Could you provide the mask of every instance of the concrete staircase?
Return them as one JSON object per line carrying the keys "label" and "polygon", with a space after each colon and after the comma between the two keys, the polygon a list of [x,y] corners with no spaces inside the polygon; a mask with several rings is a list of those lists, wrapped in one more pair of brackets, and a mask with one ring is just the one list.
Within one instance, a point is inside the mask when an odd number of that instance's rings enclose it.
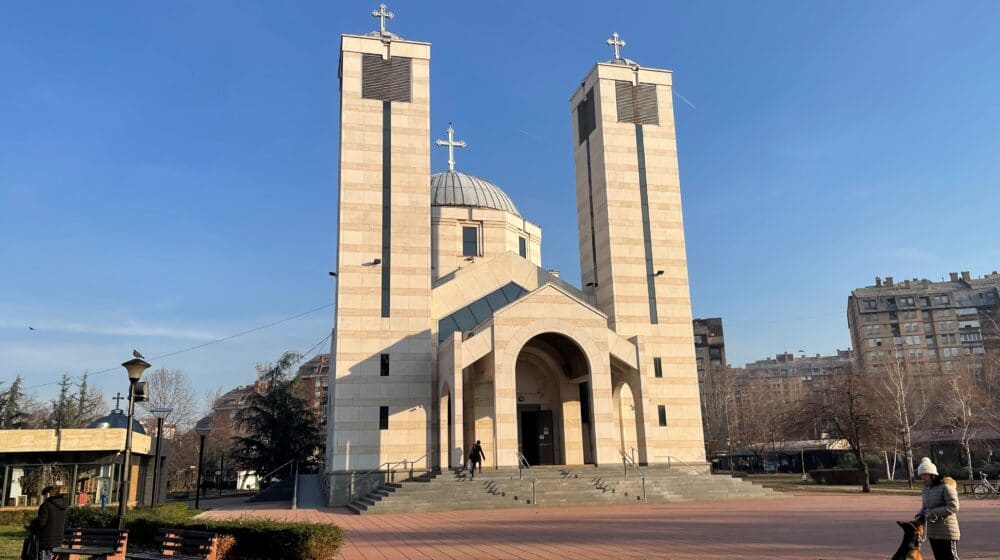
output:
{"label": "concrete staircase", "polygon": [[389,513],[530,507],[534,505],[545,506],[641,503],[662,503],[738,499],[764,499],[782,497],[770,489],[726,476],[709,476],[689,474],[681,470],[657,466],[645,467],[638,472],[631,468],[627,479],[621,466],[595,466],[561,467],[526,468],[519,479],[518,469],[501,469],[477,473],[474,479],[460,471],[448,471],[439,474],[430,473],[397,483],[388,483],[357,499],[346,507],[357,513]]}

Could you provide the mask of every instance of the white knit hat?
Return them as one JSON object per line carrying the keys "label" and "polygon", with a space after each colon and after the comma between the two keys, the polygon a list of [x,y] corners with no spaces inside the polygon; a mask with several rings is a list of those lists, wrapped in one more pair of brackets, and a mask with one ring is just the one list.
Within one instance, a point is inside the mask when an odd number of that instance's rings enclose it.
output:
{"label": "white knit hat", "polygon": [[925,474],[935,475],[939,474],[937,469],[935,465],[931,462],[930,458],[924,457],[921,461],[919,465],[917,470],[917,474],[921,476]]}

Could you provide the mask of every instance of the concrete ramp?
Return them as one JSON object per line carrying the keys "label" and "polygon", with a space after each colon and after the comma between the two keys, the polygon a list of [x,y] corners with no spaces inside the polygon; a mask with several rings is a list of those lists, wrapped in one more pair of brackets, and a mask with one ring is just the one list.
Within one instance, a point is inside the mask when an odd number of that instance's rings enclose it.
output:
{"label": "concrete ramp", "polygon": [[298,478],[297,508],[322,508],[326,506],[325,499],[318,474],[300,474]]}

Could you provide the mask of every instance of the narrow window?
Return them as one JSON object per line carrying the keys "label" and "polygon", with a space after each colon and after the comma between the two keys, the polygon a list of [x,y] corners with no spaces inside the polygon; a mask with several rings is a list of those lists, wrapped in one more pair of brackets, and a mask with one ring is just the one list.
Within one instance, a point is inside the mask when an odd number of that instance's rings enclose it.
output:
{"label": "narrow window", "polygon": [[662,366],[662,362],[660,357],[654,357],[654,377],[658,378],[662,378],[663,376]]}
{"label": "narrow window", "polygon": [[478,256],[478,227],[462,227],[462,234],[463,250],[462,255],[466,257],[473,256]]}
{"label": "narrow window", "polygon": [[526,239],[523,237],[519,237],[519,255],[523,258],[527,258],[527,254]]}
{"label": "narrow window", "polygon": [[659,426],[663,427],[667,426],[667,422],[666,405],[658,405],[658,412]]}
{"label": "narrow window", "polygon": [[379,411],[379,430],[388,430],[389,416],[389,406],[380,406]]}
{"label": "narrow window", "polygon": [[380,376],[389,376],[390,354],[380,354]]}

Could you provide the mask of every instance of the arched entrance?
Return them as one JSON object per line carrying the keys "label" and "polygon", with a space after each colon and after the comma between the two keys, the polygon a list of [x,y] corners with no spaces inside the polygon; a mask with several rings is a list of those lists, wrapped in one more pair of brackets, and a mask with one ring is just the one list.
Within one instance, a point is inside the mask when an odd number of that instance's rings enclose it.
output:
{"label": "arched entrance", "polygon": [[586,356],[576,343],[564,335],[553,333],[544,333],[531,338],[519,352],[515,366],[517,403],[518,447],[531,465],[580,464],[593,461],[592,456],[590,368]]}
{"label": "arched entrance", "polygon": [[625,382],[618,386],[613,392],[613,403],[616,419],[616,425],[619,442],[619,449],[630,456],[634,460],[638,460],[637,452],[632,451],[639,449],[636,403],[635,395],[629,383]]}

